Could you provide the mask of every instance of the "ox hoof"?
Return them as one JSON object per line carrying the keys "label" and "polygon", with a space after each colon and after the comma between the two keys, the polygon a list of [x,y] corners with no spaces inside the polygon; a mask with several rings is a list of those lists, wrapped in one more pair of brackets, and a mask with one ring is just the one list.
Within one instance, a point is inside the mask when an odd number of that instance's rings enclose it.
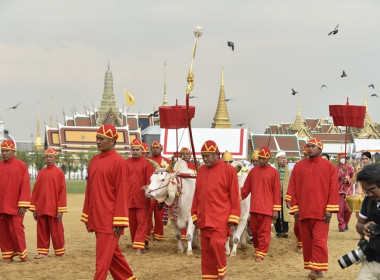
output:
{"label": "ox hoof", "polygon": [[236,257],[236,253],[232,252],[230,255],[230,257]]}
{"label": "ox hoof", "polygon": [[193,254],[193,252],[191,251],[187,251],[187,253],[185,253],[189,256],[192,256]]}
{"label": "ox hoof", "polygon": [[177,249],[177,254],[182,254],[183,252],[184,251],[178,250]]}

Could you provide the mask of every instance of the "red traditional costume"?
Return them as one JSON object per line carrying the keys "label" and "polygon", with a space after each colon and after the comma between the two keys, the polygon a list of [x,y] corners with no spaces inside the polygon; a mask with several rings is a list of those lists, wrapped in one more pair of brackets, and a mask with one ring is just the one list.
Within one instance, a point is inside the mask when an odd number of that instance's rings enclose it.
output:
{"label": "red traditional costume", "polygon": [[[201,231],[201,243],[202,253],[201,257],[202,279],[212,279],[223,278],[226,274],[227,267],[226,262],[225,243],[229,232],[228,223],[238,224],[240,215],[240,208],[239,187],[235,169],[230,165],[224,163],[219,159],[210,167],[203,165],[198,170],[195,192],[191,212],[193,221],[196,222]],[[206,141],[202,147],[202,152],[218,153],[218,149],[214,141]]]}
{"label": "red traditional costume", "polygon": [[[124,160],[115,150],[111,150],[99,154],[93,157],[90,163],[88,171],[88,179],[82,216],[81,221],[85,222],[88,232],[96,232],[96,271],[94,279],[107,279],[108,269],[114,279],[135,279],[135,277],[122,253],[118,244],[120,236],[115,236],[115,227],[128,227],[129,223],[128,212],[128,181]],[[100,127],[97,134],[109,138],[117,139],[117,133],[115,128],[111,124],[107,124]]]}
{"label": "red traditional costume", "polygon": [[[265,167],[257,166],[250,171],[242,189],[241,192],[242,199],[244,199],[251,193],[250,216],[250,228],[252,235],[254,247],[258,258],[262,259],[266,256],[269,246],[271,235],[271,225],[273,212],[277,211],[281,211],[281,185],[278,171],[268,164]],[[259,150],[259,157],[264,158],[270,158],[271,154],[269,148],[265,146]]]}
{"label": "red traditional costume", "polygon": [[[300,249],[302,248],[302,240],[301,233],[299,225],[299,223],[295,221],[294,224],[294,231],[296,238],[297,247]],[[291,187],[289,184],[288,189],[286,193],[285,200],[285,201],[289,202],[290,205],[291,201],[292,193]]]}
{"label": "red traditional costume", "polygon": [[[145,193],[142,188],[150,184],[150,177],[154,172],[154,168],[147,160],[147,159],[142,156],[138,158],[130,158],[125,161],[125,164],[129,174],[128,178],[130,191],[129,205],[130,229],[131,238],[133,243],[133,249],[139,249],[144,250],[146,235],[148,228],[148,215],[150,203],[150,200],[145,197]],[[131,144],[131,146],[141,146],[141,141],[138,139],[134,139]]]}
{"label": "red traditional costume", "polygon": [[[163,209],[159,210],[157,200],[153,199],[150,202],[148,217],[149,217],[148,222],[148,229],[146,239],[148,242],[150,239],[150,235],[153,234],[153,238],[158,241],[163,241],[164,228],[163,219],[165,211]],[[148,158],[154,161],[162,168],[166,168],[170,164],[170,160],[166,158],[161,155],[157,156],[152,155]],[[162,150],[162,144],[157,141],[152,143],[151,147],[160,147]],[[154,214],[154,227],[152,217]]]}
{"label": "red traditional costume", "polygon": [[[291,206],[290,213],[299,213],[299,220],[303,245],[304,267],[306,269],[317,271],[327,271],[328,267],[328,254],[327,241],[329,229],[329,223],[324,221],[325,212],[338,212],[339,208],[338,203],[338,198],[337,175],[335,166],[330,162],[318,156],[319,157],[309,158],[301,161],[295,165],[290,179],[289,186],[291,190]],[[322,151],[323,147],[322,142],[315,138],[308,140],[308,145],[317,145]]]}
{"label": "red traditional costume", "polygon": [[[23,221],[24,217],[19,215],[18,208],[29,208],[30,204],[30,183],[28,170],[26,164],[15,157],[5,160],[3,159],[0,163],[0,245],[2,253],[2,258],[5,260],[11,260],[14,256],[18,256],[22,260],[27,260],[27,253],[24,229]],[[9,140],[5,140],[1,145],[1,150],[10,150],[15,151],[15,146],[13,141]]]}
{"label": "red traditional costume", "polygon": [[[64,230],[62,221],[57,221],[57,213],[66,213],[67,209],[66,188],[64,172],[54,164],[46,167],[40,171],[39,171],[32,195],[31,200],[30,210],[36,212],[37,222],[37,250],[39,255],[48,255],[50,244],[50,235],[52,240],[53,245],[56,256],[61,256],[65,254]],[[57,156],[57,152],[53,149],[50,148],[45,151],[45,155],[50,154]]]}
{"label": "red traditional costume", "polygon": [[[347,204],[345,200],[346,196],[350,196],[354,194],[354,189],[352,184],[352,180],[354,173],[354,168],[350,165],[339,163],[336,167],[337,174],[338,180],[339,205],[339,211],[337,215],[338,221],[338,225],[339,231],[344,231],[348,229],[348,224],[352,213],[349,209]],[[339,153],[337,157],[345,157],[345,153]],[[345,179],[348,181],[345,183]]]}

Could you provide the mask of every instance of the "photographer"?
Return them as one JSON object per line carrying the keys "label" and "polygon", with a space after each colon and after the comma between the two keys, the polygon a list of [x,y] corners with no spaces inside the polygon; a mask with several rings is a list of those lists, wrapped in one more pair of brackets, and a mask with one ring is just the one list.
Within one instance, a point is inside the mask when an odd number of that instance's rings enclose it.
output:
{"label": "photographer", "polygon": [[357,175],[357,181],[359,181],[366,196],[363,202],[356,228],[358,233],[362,235],[363,234],[369,237],[369,245],[372,255],[366,254],[366,259],[363,260],[361,269],[357,279],[361,280],[362,279],[380,279],[380,251],[378,245],[380,241],[379,233],[380,219],[380,165],[375,164],[371,164],[364,167]]}

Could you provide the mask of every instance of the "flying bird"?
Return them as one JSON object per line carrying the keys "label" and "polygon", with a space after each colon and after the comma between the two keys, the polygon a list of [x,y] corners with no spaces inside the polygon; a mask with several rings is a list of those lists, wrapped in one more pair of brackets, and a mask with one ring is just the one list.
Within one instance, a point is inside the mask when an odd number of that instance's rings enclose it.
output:
{"label": "flying bird", "polygon": [[155,110],[152,114],[149,115],[149,117],[158,117],[159,110]]}
{"label": "flying bird", "polygon": [[232,51],[234,51],[234,42],[228,41],[227,44],[230,48],[231,46]]}
{"label": "flying bird", "polygon": [[376,93],[372,93],[374,94],[371,94],[371,97],[379,97]]}
{"label": "flying bird", "polygon": [[295,95],[299,92],[296,91],[292,88],[292,95]]}
{"label": "flying bird", "polygon": [[338,30],[339,24],[337,24],[333,31],[329,32],[328,35],[334,35],[338,33]]}
{"label": "flying bird", "polygon": [[193,95],[194,96],[189,96],[189,99],[195,98],[199,98],[198,97]]}
{"label": "flying bird", "polygon": [[321,87],[321,90],[323,88],[327,88],[327,86],[323,84]]}
{"label": "flying bird", "polygon": [[14,106],[11,107],[6,110],[16,109],[18,108],[18,106],[23,102],[20,102]]}
{"label": "flying bird", "polygon": [[240,124],[236,124],[235,127],[241,127],[246,123],[238,123]]}
{"label": "flying bird", "polygon": [[341,78],[347,77],[347,75],[343,69],[342,75],[341,73]]}
{"label": "flying bird", "polygon": [[235,99],[225,99],[226,103],[227,102],[234,100]]}
{"label": "flying bird", "polygon": [[372,84],[368,85],[369,89],[371,86],[374,90],[374,87],[375,89],[374,84]]}

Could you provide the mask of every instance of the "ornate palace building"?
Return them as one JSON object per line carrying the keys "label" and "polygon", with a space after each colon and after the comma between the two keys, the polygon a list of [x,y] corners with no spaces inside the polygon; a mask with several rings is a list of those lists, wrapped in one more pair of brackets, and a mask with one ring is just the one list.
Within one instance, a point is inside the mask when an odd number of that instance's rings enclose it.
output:
{"label": "ornate palace building", "polygon": [[[329,118],[302,118],[300,104],[296,114],[295,121],[291,123],[269,124],[266,128],[264,134],[255,134],[251,133],[252,144],[255,149],[268,144],[272,152],[283,150],[290,156],[300,158],[302,155],[302,150],[308,139],[315,137],[321,139],[324,144],[324,152],[334,155],[345,150],[344,146],[346,133],[345,127],[336,127]],[[380,125],[372,121],[367,109],[363,128],[348,128],[347,141],[347,151],[349,155],[357,152],[361,152],[363,149],[354,144],[362,139],[380,139]],[[364,106],[367,107],[366,96],[364,99]],[[368,143],[371,141],[363,141]]]}
{"label": "ornate palace building", "polygon": [[[130,144],[132,140],[136,138],[141,139],[141,131],[149,126],[154,125],[158,118],[151,114],[137,114],[129,113],[124,110],[124,105],[121,109],[116,106],[115,96],[113,89],[113,77],[109,65],[105,74],[104,85],[104,90],[99,108],[84,108],[84,114],[77,113],[75,109],[72,111],[72,115],[66,115],[64,112],[64,120],[63,124],[59,123],[54,128],[51,111],[50,124],[45,126],[45,147],[53,147],[62,152],[79,152],[86,151],[91,147],[96,147],[96,133],[99,126],[106,123],[111,123],[116,126],[119,133],[119,137],[115,147],[118,152],[130,155]],[[37,131],[36,144],[42,142],[38,139],[39,127],[39,120],[38,118]]]}

